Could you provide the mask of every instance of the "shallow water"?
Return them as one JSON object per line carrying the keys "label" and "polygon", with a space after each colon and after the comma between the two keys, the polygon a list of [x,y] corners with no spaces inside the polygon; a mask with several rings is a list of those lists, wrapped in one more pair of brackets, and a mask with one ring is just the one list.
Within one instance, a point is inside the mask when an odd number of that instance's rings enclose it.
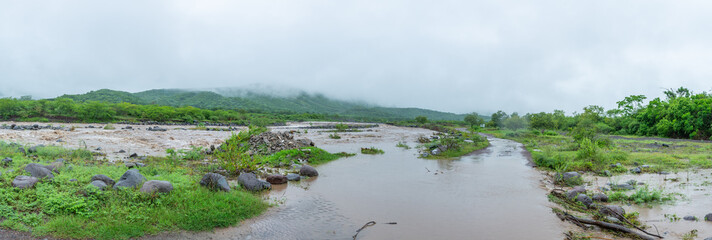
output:
{"label": "shallow water", "polygon": [[[361,147],[374,146],[385,151],[383,155],[360,155],[335,161],[318,167],[320,176],[300,183],[291,183],[287,186],[276,186],[266,197],[282,204],[259,218],[243,223],[241,227],[224,229],[202,236],[217,239],[351,239],[357,229],[372,220],[378,222],[374,226],[366,228],[358,235],[358,239],[561,239],[564,226],[549,209],[545,190],[539,186],[540,174],[526,165],[521,144],[507,140],[489,138],[492,146],[479,153],[453,160],[429,160],[417,158],[417,151],[413,149],[407,150],[395,147],[397,140],[387,137],[377,140],[371,139],[366,146],[363,138],[347,138],[335,144],[320,144],[322,148],[334,152],[344,151],[355,152]],[[395,136],[410,140],[409,145],[414,147],[416,135],[405,133],[406,129],[397,128]],[[397,221],[396,225],[383,224]]]}

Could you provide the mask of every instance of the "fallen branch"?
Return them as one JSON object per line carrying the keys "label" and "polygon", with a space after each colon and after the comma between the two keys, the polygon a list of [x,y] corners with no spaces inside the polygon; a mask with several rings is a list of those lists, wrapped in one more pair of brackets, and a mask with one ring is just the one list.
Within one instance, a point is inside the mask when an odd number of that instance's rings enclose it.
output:
{"label": "fallen branch", "polygon": [[596,226],[607,229],[620,232],[631,234],[645,240],[653,240],[655,239],[647,235],[642,234],[621,225],[610,223],[598,221],[590,219],[580,218],[576,217],[565,212],[556,212],[557,216],[563,221],[567,220],[577,224],[577,225],[582,224],[596,225]]}

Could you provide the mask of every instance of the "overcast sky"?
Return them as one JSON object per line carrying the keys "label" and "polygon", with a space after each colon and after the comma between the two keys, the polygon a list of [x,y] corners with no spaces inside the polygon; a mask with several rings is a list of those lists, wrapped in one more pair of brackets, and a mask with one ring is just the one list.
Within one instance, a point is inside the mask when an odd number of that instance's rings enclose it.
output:
{"label": "overcast sky", "polygon": [[10,1],[0,0],[0,96],[32,95],[36,98],[79,93],[105,88],[134,92],[158,88],[206,88],[239,87],[257,84],[278,88],[300,89],[346,100],[361,100],[386,106],[417,107],[461,113],[476,111],[487,114],[500,109],[509,112],[536,112],[562,109],[570,113],[591,104],[614,108],[616,102],[631,94],[643,94],[651,98],[660,97],[664,89],[685,86],[696,92],[711,91],[712,82],[712,1],[570,1],[532,1],[528,0],[458,1],[379,0],[373,1],[263,1]]}

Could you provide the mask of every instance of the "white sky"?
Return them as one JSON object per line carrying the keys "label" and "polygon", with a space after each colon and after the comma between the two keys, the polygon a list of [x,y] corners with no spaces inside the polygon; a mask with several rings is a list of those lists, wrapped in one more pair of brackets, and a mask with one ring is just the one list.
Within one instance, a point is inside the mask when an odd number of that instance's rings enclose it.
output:
{"label": "white sky", "polygon": [[206,88],[239,87],[257,84],[278,88],[298,89],[346,100],[361,100],[386,106],[417,107],[461,113],[475,111],[486,114],[499,110],[524,113],[562,109],[570,113],[592,104],[613,108],[616,102],[631,94],[643,94],[651,98],[662,96],[663,89],[685,86],[696,92],[712,91],[712,1],[545,1],[504,0],[488,1],[421,1],[415,0],[301,1],[21,1],[0,0],[0,96],[32,95],[36,98],[78,93],[105,88],[134,92],[158,88]]}

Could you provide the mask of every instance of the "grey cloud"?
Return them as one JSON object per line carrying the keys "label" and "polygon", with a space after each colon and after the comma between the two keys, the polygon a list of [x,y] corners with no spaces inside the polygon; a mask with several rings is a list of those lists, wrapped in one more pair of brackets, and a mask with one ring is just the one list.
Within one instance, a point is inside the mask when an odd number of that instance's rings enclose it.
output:
{"label": "grey cloud", "polygon": [[706,65],[712,58],[712,36],[709,30],[711,3],[703,1],[594,1],[297,1],[131,1],[109,2],[85,1],[58,2],[46,1],[3,1],[0,12],[0,92],[8,96],[33,95],[37,97],[51,97],[67,93],[80,93],[101,88],[136,91],[158,88],[216,88],[260,85],[289,89],[301,89],[343,99],[356,99],[388,106],[419,107],[455,112],[480,111],[535,112],[562,109],[570,113],[590,104],[612,108],[619,99],[632,94],[646,94],[649,98],[661,96],[663,89],[684,86],[699,91],[709,91],[712,72]]}

